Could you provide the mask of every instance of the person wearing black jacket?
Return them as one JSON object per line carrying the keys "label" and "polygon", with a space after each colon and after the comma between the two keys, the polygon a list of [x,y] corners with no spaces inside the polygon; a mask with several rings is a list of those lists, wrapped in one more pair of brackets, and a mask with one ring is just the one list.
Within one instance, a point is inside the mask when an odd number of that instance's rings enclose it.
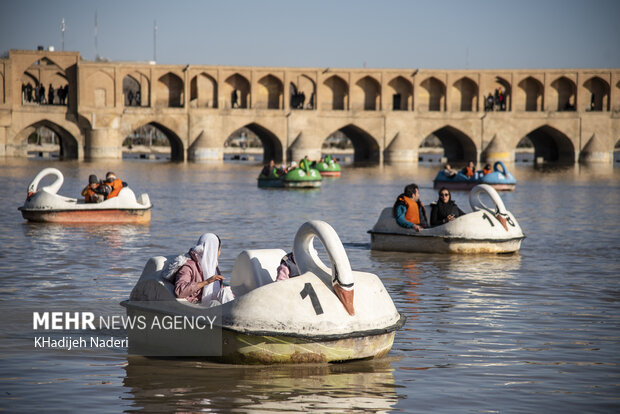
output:
{"label": "person wearing black jacket", "polygon": [[453,220],[458,217],[465,214],[456,204],[451,198],[451,194],[447,188],[443,187],[438,191],[439,197],[437,202],[431,204],[431,226],[433,227],[441,225]]}

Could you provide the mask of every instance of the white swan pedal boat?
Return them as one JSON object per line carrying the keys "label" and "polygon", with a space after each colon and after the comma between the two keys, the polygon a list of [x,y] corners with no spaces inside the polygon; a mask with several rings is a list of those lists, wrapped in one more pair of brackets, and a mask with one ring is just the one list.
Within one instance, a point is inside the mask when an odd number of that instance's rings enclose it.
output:
{"label": "white swan pedal boat", "polygon": [[[440,226],[424,229],[419,232],[399,226],[392,214],[392,208],[387,208],[382,211],[376,225],[368,232],[371,236],[371,250],[411,252],[440,253],[509,253],[519,251],[522,241],[525,237],[515,217],[507,210],[501,198],[495,189],[486,184],[479,184],[470,191],[469,202],[473,212],[468,213]],[[494,205],[489,207],[479,198],[484,195],[489,197]]]}
{"label": "white swan pedal boat", "polygon": [[[294,253],[301,275],[276,282],[276,270],[286,251],[278,249],[245,250],[238,255],[229,281],[236,299],[221,305],[207,307],[176,298],[173,284],[161,276],[166,262],[174,257],[154,257],[149,259],[128,300],[120,304],[126,308],[128,319],[144,318],[147,329],[128,329],[129,353],[156,356],[202,356],[221,362],[251,364],[329,362],[383,357],[391,349],[396,331],[404,324],[405,318],[397,310],[388,292],[376,275],[352,270],[342,243],[333,228],[323,221],[309,221],[300,227],[294,239]],[[167,317],[176,319],[181,316],[184,320],[215,319],[214,329],[181,329],[170,335],[163,329],[148,329],[155,320]],[[319,238],[330,258],[331,269],[322,262],[312,244],[315,237]]]}
{"label": "white swan pedal boat", "polygon": [[[29,186],[27,199],[19,209],[25,219],[35,222],[80,223],[149,223],[151,218],[151,211],[152,205],[147,193],[143,193],[137,199],[130,187],[123,187],[117,197],[98,203],[85,203],[83,199],[70,198],[57,194],[64,181],[64,177],[58,169],[52,168],[45,168],[37,174]],[[38,190],[39,182],[48,175],[56,176],[56,180],[51,184]]]}

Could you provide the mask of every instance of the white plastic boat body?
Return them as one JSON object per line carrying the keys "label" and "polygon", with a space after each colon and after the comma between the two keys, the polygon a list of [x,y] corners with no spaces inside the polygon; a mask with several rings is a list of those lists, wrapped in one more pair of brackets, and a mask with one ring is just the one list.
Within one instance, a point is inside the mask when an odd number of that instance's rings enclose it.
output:
{"label": "white plastic boat body", "polygon": [[[40,172],[30,184],[28,189],[29,195],[23,206],[18,208],[26,220],[36,222],[75,223],[149,223],[151,218],[151,211],[152,205],[147,194],[142,194],[137,199],[131,188],[127,187],[122,188],[117,197],[112,198],[99,203],[86,203],[82,200],[63,196],[56,193],[62,185],[64,179],[61,172],[54,168],[46,168]],[[38,189],[38,183],[45,175],[56,175],[56,180],[51,185]]]}
{"label": "white plastic boat body", "polygon": [[[294,250],[302,275],[275,283],[276,269],[285,253],[279,249],[245,250],[237,257],[231,276],[231,286],[236,298],[231,302],[208,308],[174,297],[174,285],[160,276],[167,258],[159,256],[149,260],[128,301],[120,303],[127,309],[128,316],[147,315],[152,318],[168,314],[203,316],[216,316],[222,330],[220,355],[209,357],[222,362],[237,363],[289,363],[342,361],[380,357],[388,353],[392,346],[396,330],[402,326],[404,319],[396,309],[389,294],[378,277],[370,273],[351,271],[343,248],[339,251],[331,247],[330,243],[342,245],[336,234],[326,222],[312,221],[303,225],[297,233]],[[343,284],[354,286],[354,315],[349,314],[334,291],[334,282],[337,278]],[[189,337],[177,340],[197,347],[194,354],[202,356],[200,347],[212,346],[213,336],[210,332],[185,332]],[[142,347],[161,342],[147,332],[133,329],[129,334],[130,349],[132,342],[140,343]],[[331,269],[322,263],[310,245],[315,235],[321,239],[332,261]],[[326,225],[333,233],[326,231]]]}
{"label": "white plastic boat body", "polygon": [[[396,221],[392,214],[392,208],[385,208],[370,233],[372,250],[433,253],[509,253],[519,251],[522,241],[525,237],[515,217],[505,209],[504,205],[496,191],[488,185],[479,185],[473,189],[470,195],[470,203],[474,211],[459,217],[440,226],[424,229],[417,233],[414,229],[402,228]],[[483,193],[487,193],[495,203],[495,207],[488,207],[481,203],[477,197]]]}

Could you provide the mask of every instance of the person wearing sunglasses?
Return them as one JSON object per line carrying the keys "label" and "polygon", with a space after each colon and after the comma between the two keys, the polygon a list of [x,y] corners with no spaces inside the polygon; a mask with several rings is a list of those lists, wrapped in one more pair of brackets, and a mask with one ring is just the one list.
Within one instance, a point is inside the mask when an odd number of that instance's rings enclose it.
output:
{"label": "person wearing sunglasses", "polygon": [[465,214],[456,204],[451,198],[451,194],[447,188],[443,187],[438,191],[439,197],[436,203],[431,203],[431,226],[433,227],[441,225],[453,220],[458,217]]}

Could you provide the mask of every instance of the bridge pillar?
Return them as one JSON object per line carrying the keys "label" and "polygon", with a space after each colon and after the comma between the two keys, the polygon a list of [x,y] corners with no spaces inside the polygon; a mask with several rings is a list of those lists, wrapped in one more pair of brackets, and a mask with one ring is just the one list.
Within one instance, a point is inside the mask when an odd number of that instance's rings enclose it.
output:
{"label": "bridge pillar", "polygon": [[477,161],[478,163],[484,158],[487,163],[493,163],[497,161],[501,161],[505,163],[513,162],[515,155],[515,150],[505,150],[508,148],[504,145],[502,145],[498,142],[497,138],[493,138],[485,150],[483,155],[480,150],[477,150]]}
{"label": "bridge pillar", "polygon": [[6,156],[7,134],[7,128],[0,127],[0,158]]}
{"label": "bridge pillar", "polygon": [[613,164],[613,160],[614,156],[613,151],[607,151],[601,140],[596,136],[592,136],[581,151],[577,150],[575,152],[575,163],[579,162],[590,163],[604,163]]}
{"label": "bridge pillar", "polygon": [[96,159],[122,159],[122,146],[118,144],[118,131],[111,128],[102,128],[100,129],[93,129],[87,132],[85,149],[84,153],[85,159],[93,160]]}
{"label": "bridge pillar", "polygon": [[300,133],[295,139],[291,139],[292,143],[286,151],[285,159],[286,157],[290,162],[295,161],[297,162],[307,156],[311,160],[319,160],[322,154],[321,143],[317,145],[315,141]]}
{"label": "bridge pillar", "polygon": [[297,162],[302,159],[307,155],[310,160],[319,160],[321,156],[322,152],[322,148],[299,148],[291,147],[289,150],[290,157],[290,161],[295,161]]}
{"label": "bridge pillar", "polygon": [[191,161],[223,161],[224,157],[224,152],[222,147],[217,145],[213,140],[209,139],[204,131],[202,131],[199,136],[188,149],[187,159]]}
{"label": "bridge pillar", "polygon": [[405,133],[398,132],[383,152],[383,158],[386,163],[400,163],[417,164],[419,158],[418,147],[412,147],[411,142],[415,141],[412,136],[405,136]]}

